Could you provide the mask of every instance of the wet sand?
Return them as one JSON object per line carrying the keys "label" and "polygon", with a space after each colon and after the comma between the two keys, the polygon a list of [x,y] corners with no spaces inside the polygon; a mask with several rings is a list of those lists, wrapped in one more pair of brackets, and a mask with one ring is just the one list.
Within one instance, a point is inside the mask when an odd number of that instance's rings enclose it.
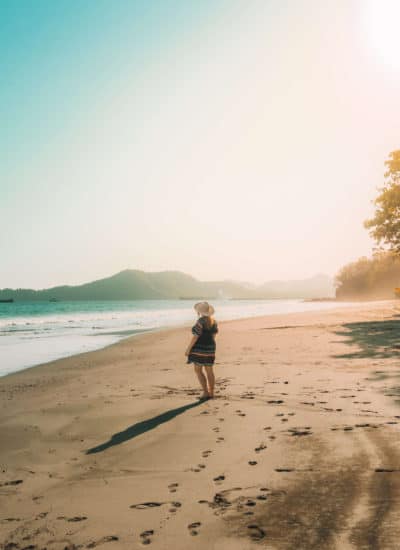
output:
{"label": "wet sand", "polygon": [[184,352],[191,335],[187,327],[133,337],[107,348],[42,365],[0,379],[0,547],[6,549],[76,549],[80,548],[135,549],[150,544],[153,548],[244,550],[255,548],[282,549],[398,549],[400,537],[400,368],[400,306],[395,301],[335,310],[221,322],[217,346],[217,398],[203,403],[196,400],[200,393],[191,367],[185,364]]}

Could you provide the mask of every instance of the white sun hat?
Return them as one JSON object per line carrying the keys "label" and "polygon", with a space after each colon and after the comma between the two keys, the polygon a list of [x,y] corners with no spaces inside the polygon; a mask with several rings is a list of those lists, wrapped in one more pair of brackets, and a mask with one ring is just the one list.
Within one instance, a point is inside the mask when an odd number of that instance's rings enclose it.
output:
{"label": "white sun hat", "polygon": [[204,300],[203,302],[196,303],[194,306],[195,311],[199,314],[203,316],[210,316],[214,314],[214,307]]}

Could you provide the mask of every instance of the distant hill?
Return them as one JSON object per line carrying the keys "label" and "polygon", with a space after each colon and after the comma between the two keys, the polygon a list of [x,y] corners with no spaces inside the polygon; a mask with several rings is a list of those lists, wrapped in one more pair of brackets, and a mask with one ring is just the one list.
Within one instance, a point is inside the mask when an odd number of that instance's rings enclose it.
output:
{"label": "distant hill", "polygon": [[272,281],[266,283],[258,288],[264,293],[266,293],[271,297],[281,297],[294,298],[301,297],[306,298],[329,297],[335,297],[335,291],[332,278],[323,274],[319,274],[315,276],[304,280]]}
{"label": "distant hill", "polygon": [[123,300],[146,299],[215,299],[219,298],[236,299],[300,298],[314,298],[334,295],[333,282],[328,276],[322,275],[300,281],[271,281],[259,286],[231,281],[202,282],[189,275],[178,271],[148,272],[137,270],[125,270],[110,277],[75,286],[60,286],[42,290],[22,289],[0,289],[0,299],[12,298],[17,301],[58,300],[62,301],[71,300]]}

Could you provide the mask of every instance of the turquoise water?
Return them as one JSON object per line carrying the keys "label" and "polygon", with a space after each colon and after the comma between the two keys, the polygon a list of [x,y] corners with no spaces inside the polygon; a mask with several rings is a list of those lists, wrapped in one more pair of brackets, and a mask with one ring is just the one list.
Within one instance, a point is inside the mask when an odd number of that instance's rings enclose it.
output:
{"label": "turquoise water", "polygon": [[[0,303],[0,376],[59,358],[104,347],[130,335],[166,327],[190,324],[196,319],[192,301],[182,300],[135,300],[131,301],[20,302],[8,303]],[[217,300],[213,302],[216,320],[234,319],[264,315],[327,309],[339,306],[335,303],[311,303],[300,300]]]}

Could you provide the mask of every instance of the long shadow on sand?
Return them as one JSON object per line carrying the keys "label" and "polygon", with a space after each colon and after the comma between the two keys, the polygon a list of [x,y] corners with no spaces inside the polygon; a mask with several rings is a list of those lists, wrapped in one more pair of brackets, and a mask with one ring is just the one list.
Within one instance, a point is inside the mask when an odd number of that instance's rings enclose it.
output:
{"label": "long shadow on sand", "polygon": [[123,443],[157,427],[162,424],[171,420],[180,414],[203,403],[203,401],[200,400],[178,408],[173,409],[149,419],[135,424],[120,432],[113,434],[109,440],[95,447],[91,448],[86,451],[86,454],[93,454],[104,451],[110,447]]}
{"label": "long shadow on sand", "polygon": [[376,321],[353,323],[347,323],[343,325],[344,331],[335,331],[336,335],[347,337],[343,342],[351,346],[358,346],[357,350],[344,354],[334,355],[335,358],[353,359],[362,358],[381,358],[400,357],[400,320],[386,320],[384,321]]}

